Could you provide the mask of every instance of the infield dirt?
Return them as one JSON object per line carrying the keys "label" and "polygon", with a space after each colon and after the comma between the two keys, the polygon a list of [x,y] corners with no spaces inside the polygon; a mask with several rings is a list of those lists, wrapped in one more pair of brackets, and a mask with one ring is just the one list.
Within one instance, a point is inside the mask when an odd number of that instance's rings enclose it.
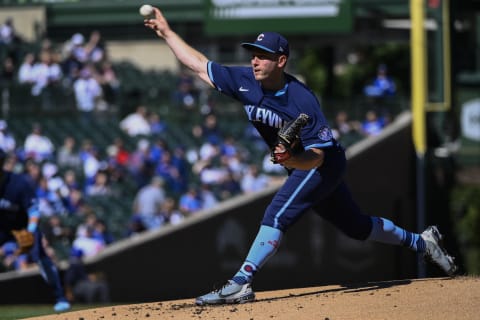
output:
{"label": "infield dirt", "polygon": [[397,320],[418,320],[458,319],[467,320],[480,319],[480,277],[458,277],[453,279],[445,278],[435,278],[366,283],[367,284],[338,285],[263,292],[256,292],[256,302],[238,305],[198,307],[194,303],[194,299],[111,306],[40,317],[30,318],[40,320],[88,320],[163,319],[246,320],[340,320],[375,320],[380,319]]}

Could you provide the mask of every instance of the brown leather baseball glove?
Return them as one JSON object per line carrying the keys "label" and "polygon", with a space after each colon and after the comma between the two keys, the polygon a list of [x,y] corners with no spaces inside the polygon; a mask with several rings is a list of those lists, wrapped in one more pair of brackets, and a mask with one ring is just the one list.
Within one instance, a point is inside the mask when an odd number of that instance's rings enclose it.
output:
{"label": "brown leather baseball glove", "polygon": [[[310,117],[302,112],[297,118],[290,122],[280,129],[277,135],[277,143],[271,151],[271,160],[273,163],[277,163],[281,164],[290,158],[296,152],[296,148],[300,143],[300,132],[302,128],[306,125]],[[278,152],[277,146],[281,146],[282,152]]]}
{"label": "brown leather baseball glove", "polygon": [[30,251],[34,244],[35,239],[33,233],[30,232],[25,229],[20,229],[22,230],[12,230],[13,235],[14,235],[17,242],[18,247],[19,247],[15,253],[16,255],[27,253]]}

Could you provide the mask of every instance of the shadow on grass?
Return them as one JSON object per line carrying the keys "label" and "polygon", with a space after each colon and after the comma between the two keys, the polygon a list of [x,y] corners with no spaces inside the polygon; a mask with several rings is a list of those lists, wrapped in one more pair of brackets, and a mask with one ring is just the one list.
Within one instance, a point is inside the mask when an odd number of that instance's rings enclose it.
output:
{"label": "shadow on grass", "polygon": [[[49,305],[37,304],[30,305],[24,304],[26,305],[0,305],[0,320],[15,320],[36,317],[52,315],[62,313],[56,313],[53,309],[53,305]],[[98,305],[78,304],[74,304],[68,312],[72,311],[76,311],[88,309],[98,308],[108,306],[106,305]]]}

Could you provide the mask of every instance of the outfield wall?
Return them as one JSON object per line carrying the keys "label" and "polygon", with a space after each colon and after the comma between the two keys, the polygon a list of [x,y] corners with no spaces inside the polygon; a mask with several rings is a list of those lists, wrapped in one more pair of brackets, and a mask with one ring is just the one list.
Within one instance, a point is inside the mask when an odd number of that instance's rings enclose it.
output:
{"label": "outfield wall", "polygon": [[[202,213],[180,225],[167,227],[157,231],[118,242],[99,255],[87,261],[88,268],[93,271],[102,271],[107,277],[114,302],[142,302],[167,300],[193,297],[212,289],[212,285],[226,280],[236,272],[248,252],[249,246],[256,234],[264,209],[277,189],[273,187],[258,194],[242,196],[229,201],[211,211]],[[345,284],[358,282],[412,278],[416,277],[416,255],[404,248],[351,240],[339,233],[310,211],[286,235],[278,252],[257,275],[254,287],[258,291],[329,284]],[[365,140],[348,149],[349,166],[347,180],[357,201],[367,213],[391,218],[401,226],[415,231],[415,155],[411,139],[411,119],[408,113],[402,115],[378,137]],[[26,274],[13,273],[0,274],[0,303],[6,304],[21,303],[42,303],[51,301],[51,294],[35,270]]]}

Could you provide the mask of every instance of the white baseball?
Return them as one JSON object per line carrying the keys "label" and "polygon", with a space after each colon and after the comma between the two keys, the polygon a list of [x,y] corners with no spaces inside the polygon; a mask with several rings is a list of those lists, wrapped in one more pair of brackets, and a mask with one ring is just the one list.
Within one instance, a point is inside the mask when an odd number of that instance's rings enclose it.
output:
{"label": "white baseball", "polygon": [[140,7],[139,12],[142,16],[146,17],[152,15],[153,13],[153,8],[152,6],[148,4],[145,4]]}

